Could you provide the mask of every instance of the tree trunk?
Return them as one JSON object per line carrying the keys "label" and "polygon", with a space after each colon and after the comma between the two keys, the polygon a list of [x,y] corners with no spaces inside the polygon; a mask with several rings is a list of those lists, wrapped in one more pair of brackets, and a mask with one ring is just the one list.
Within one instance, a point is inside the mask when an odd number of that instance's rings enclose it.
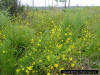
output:
{"label": "tree trunk", "polygon": [[69,0],[68,5],[68,9],[70,6],[70,0]]}
{"label": "tree trunk", "polygon": [[45,10],[46,8],[46,0],[45,1]]}
{"label": "tree trunk", "polygon": [[16,0],[14,0],[11,7],[9,11],[10,11],[11,15],[13,15],[17,16],[18,8],[18,1]]}
{"label": "tree trunk", "polygon": [[66,0],[65,1],[65,9],[66,7]]}
{"label": "tree trunk", "polygon": [[34,9],[34,0],[32,1],[32,5]]}
{"label": "tree trunk", "polygon": [[58,5],[58,0],[57,2],[57,7]]}
{"label": "tree trunk", "polygon": [[53,7],[53,0],[52,1],[52,9]]}

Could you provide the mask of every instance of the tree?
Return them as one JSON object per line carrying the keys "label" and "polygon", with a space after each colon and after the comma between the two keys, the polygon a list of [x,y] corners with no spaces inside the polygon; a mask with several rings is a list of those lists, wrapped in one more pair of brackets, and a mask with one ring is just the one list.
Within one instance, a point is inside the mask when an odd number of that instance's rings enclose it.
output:
{"label": "tree", "polygon": [[46,8],[46,0],[45,1],[45,10]]}
{"label": "tree", "polygon": [[[66,7],[67,3],[66,5],[67,0],[56,0],[56,2],[64,2],[65,4],[65,9]],[[70,0],[68,2],[68,8],[70,5]]]}
{"label": "tree", "polygon": [[69,0],[68,5],[68,9],[70,6],[70,0]]}
{"label": "tree", "polygon": [[53,0],[52,1],[52,8],[53,6]]}
{"label": "tree", "polygon": [[57,3],[57,7],[58,5],[58,0],[56,1]]}
{"label": "tree", "polygon": [[34,8],[34,0],[32,0],[32,5]]}
{"label": "tree", "polygon": [[0,7],[1,7],[1,10],[8,10],[11,15],[15,15],[14,14],[16,15],[18,11],[19,7],[20,9],[20,4],[19,2],[18,4],[19,0],[0,0],[0,3],[2,3]]}

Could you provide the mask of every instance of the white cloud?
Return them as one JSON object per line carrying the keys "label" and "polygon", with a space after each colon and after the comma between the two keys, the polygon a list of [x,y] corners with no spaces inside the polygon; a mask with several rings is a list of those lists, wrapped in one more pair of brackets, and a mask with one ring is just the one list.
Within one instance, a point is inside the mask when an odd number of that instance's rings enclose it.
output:
{"label": "white cloud", "polygon": [[86,6],[92,6],[92,5],[96,6],[100,6],[100,0],[71,0],[71,5],[75,5]]}
{"label": "white cloud", "polygon": [[[91,5],[96,6],[100,6],[100,0],[71,0],[71,6],[77,6],[75,5],[84,6],[93,6]],[[34,0],[34,5],[37,6],[45,6],[45,0]],[[22,4],[32,6],[32,0],[21,0]],[[46,6],[52,6],[52,0],[46,0]],[[55,0],[53,0],[53,6],[57,6],[57,4]],[[60,6],[64,6],[64,4],[59,2],[58,5]],[[67,1],[67,3],[68,3],[68,2]]]}

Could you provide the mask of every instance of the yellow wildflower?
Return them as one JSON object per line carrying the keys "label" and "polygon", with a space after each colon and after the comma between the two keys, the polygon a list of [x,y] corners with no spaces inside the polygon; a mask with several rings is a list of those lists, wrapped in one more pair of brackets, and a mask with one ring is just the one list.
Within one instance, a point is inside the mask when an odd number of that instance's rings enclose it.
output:
{"label": "yellow wildflower", "polygon": [[62,74],[65,75],[65,73]]}
{"label": "yellow wildflower", "polygon": [[27,75],[29,75],[29,71],[27,69],[26,71]]}
{"label": "yellow wildflower", "polygon": [[37,45],[40,46],[39,42]]}
{"label": "yellow wildflower", "polygon": [[47,61],[50,61],[50,57],[49,56],[45,57],[49,60]]}
{"label": "yellow wildflower", "polygon": [[41,39],[38,41],[41,42]]}
{"label": "yellow wildflower", "polygon": [[68,47],[73,49],[74,48],[75,48],[74,44],[73,44]]}
{"label": "yellow wildflower", "polygon": [[60,40],[63,42],[65,40]]}
{"label": "yellow wildflower", "polygon": [[58,74],[59,73],[55,74],[58,75]]}
{"label": "yellow wildflower", "polygon": [[6,37],[4,34],[3,36],[4,40]]}
{"label": "yellow wildflower", "polygon": [[71,50],[69,47],[68,51],[70,52]]}
{"label": "yellow wildflower", "polygon": [[32,66],[30,66],[26,68],[29,70],[32,70]]}
{"label": "yellow wildflower", "polygon": [[68,41],[72,39],[68,38],[67,38]]}
{"label": "yellow wildflower", "polygon": [[73,63],[76,63],[76,61],[73,61]]}
{"label": "yellow wildflower", "polygon": [[69,34],[70,35],[72,35],[71,31]]}
{"label": "yellow wildflower", "polygon": [[47,75],[52,75],[49,73],[47,73]]}
{"label": "yellow wildflower", "polygon": [[84,69],[84,67],[81,68]]}
{"label": "yellow wildflower", "polygon": [[72,39],[69,41],[72,42]]}
{"label": "yellow wildflower", "polygon": [[39,33],[42,34],[42,32]]}
{"label": "yellow wildflower", "polygon": [[63,54],[62,58],[63,56],[63,60],[66,60],[67,59],[65,54]]}
{"label": "yellow wildflower", "polygon": [[31,43],[34,43],[34,39],[31,39]]}
{"label": "yellow wildflower", "polygon": [[26,23],[29,24],[29,22]]}
{"label": "yellow wildflower", "polygon": [[65,33],[65,37],[66,36],[69,34]]}
{"label": "yellow wildflower", "polygon": [[3,52],[4,55],[6,53],[4,49]]}
{"label": "yellow wildflower", "polygon": [[85,41],[86,39],[84,36],[83,40]]}
{"label": "yellow wildflower", "polygon": [[55,68],[51,65],[50,64],[50,69],[53,70]]}
{"label": "yellow wildflower", "polygon": [[65,69],[64,68],[63,66],[61,69],[60,67],[60,71]]}
{"label": "yellow wildflower", "polygon": [[33,54],[29,53],[29,57],[30,56]]}
{"label": "yellow wildflower", "polygon": [[33,62],[32,65],[35,65],[35,62]]}
{"label": "yellow wildflower", "polygon": [[58,45],[57,43],[56,47],[59,49],[61,49],[63,45],[62,44]]}
{"label": "yellow wildflower", "polygon": [[21,69],[24,70],[24,68]]}
{"label": "yellow wildflower", "polygon": [[51,21],[51,23],[54,23],[54,21]]}
{"label": "yellow wildflower", "polygon": [[71,64],[71,67],[74,67],[75,65],[76,64]]}
{"label": "yellow wildflower", "polygon": [[54,68],[55,66],[57,69],[58,65],[59,64],[54,64]]}
{"label": "yellow wildflower", "polygon": [[71,56],[69,60],[72,61],[72,57]]}
{"label": "yellow wildflower", "polygon": [[99,50],[100,52],[100,47]]}
{"label": "yellow wildflower", "polygon": [[18,74],[21,70],[22,69],[16,69],[16,71]]}
{"label": "yellow wildflower", "polygon": [[36,72],[38,72],[37,69]]}
{"label": "yellow wildflower", "polygon": [[42,61],[40,58],[39,62],[41,63]]}

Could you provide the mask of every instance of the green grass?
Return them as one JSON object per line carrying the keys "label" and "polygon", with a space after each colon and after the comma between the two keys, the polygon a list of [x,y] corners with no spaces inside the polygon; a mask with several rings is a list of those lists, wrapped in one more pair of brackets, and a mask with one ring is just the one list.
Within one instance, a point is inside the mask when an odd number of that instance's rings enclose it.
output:
{"label": "green grass", "polygon": [[99,32],[100,24],[100,14],[99,16],[100,9],[99,7],[95,7],[91,8],[87,7],[88,8],[75,8],[60,10],[56,9],[50,10],[32,10],[24,11],[24,14],[20,14],[16,17],[9,17],[7,13],[6,12],[4,13],[0,12],[0,75],[61,75],[61,70],[71,70],[76,69],[74,70],[87,69],[98,69],[100,68],[100,64],[98,64],[100,61],[100,54],[99,56],[100,50],[100,39],[99,41],[100,35],[99,36],[100,30]]}

